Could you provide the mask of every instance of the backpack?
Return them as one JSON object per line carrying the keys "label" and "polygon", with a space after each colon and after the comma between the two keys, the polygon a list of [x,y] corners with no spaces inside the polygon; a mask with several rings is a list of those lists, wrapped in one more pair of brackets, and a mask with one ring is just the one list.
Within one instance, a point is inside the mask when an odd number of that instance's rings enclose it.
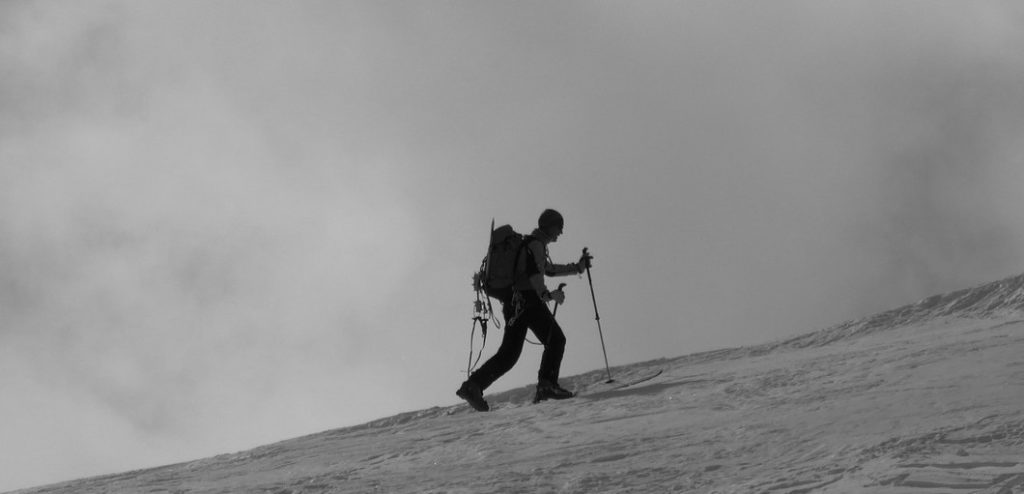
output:
{"label": "backpack", "polygon": [[504,225],[495,229],[492,222],[492,229],[489,247],[487,253],[482,262],[480,271],[475,278],[476,282],[476,288],[485,292],[488,296],[501,299],[511,295],[514,286],[525,273],[528,254],[526,247],[530,237],[517,232],[509,225]]}

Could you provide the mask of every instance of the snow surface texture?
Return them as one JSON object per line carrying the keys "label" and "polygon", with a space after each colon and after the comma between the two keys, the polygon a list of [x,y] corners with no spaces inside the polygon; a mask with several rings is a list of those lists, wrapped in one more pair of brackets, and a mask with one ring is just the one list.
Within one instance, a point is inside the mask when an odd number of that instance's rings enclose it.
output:
{"label": "snow surface texture", "polygon": [[636,364],[611,369],[619,382],[663,368],[665,373],[647,382],[619,389],[603,382],[605,369],[562,380],[582,395],[567,401],[529,405],[532,389],[523,388],[487,396],[495,411],[477,414],[463,404],[418,411],[231,454],[181,464],[18,491],[22,493],[363,493],[587,493],[610,492],[789,493],[1024,493],[1024,275],[988,285],[927,299],[917,304],[781,342]]}

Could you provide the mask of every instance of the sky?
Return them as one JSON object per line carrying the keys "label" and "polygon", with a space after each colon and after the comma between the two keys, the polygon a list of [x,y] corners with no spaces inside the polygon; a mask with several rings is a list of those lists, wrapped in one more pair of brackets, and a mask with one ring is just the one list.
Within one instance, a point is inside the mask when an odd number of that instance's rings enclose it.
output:
{"label": "sky", "polygon": [[[555,262],[572,262],[586,246],[594,256],[593,288],[611,366],[755,343],[808,332],[948,291],[1024,273],[1024,8],[1012,1],[720,2],[234,1],[10,1],[0,3],[0,459],[0,491],[198,458],[455,401],[469,359],[473,292],[469,281],[485,250],[491,220],[528,232],[546,207],[563,212],[566,232],[549,250]],[[604,367],[587,278],[570,277],[558,315],[568,339],[563,376]],[[528,345],[516,369],[497,382],[492,392],[534,381],[541,350]],[[484,359],[495,351],[500,333],[492,329]]]}

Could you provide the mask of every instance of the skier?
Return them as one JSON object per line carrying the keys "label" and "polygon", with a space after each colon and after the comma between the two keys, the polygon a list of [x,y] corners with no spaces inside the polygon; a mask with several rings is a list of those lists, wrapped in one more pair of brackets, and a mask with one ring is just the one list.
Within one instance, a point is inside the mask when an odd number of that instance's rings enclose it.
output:
{"label": "skier", "polygon": [[478,411],[489,411],[489,406],[483,397],[483,391],[503,375],[513,368],[521,354],[527,329],[531,329],[544,346],[534,401],[571,398],[575,395],[558,384],[559,371],[566,343],[565,335],[546,304],[552,300],[559,304],[564,302],[565,296],[560,288],[550,292],[543,281],[545,276],[564,276],[584,273],[591,264],[591,256],[585,252],[577,263],[563,264],[552,264],[547,252],[547,245],[557,241],[564,229],[563,216],[555,210],[547,209],[539,216],[537,229],[525,238],[526,271],[507,294],[499,297],[506,325],[502,342],[495,355],[487,361],[464,382],[456,394]]}

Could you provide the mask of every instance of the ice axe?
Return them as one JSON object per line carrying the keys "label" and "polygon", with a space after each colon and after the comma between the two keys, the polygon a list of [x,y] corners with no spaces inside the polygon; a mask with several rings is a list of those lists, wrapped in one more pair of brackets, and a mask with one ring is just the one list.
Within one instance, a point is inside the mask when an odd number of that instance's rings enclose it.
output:
{"label": "ice axe", "polygon": [[[556,301],[552,314],[553,318],[557,313],[560,304]],[[556,291],[562,291],[565,286],[567,286],[566,283],[560,283]]]}
{"label": "ice axe", "polygon": [[[552,315],[553,318],[557,314],[558,308],[560,304],[556,300]],[[552,333],[553,332],[549,331],[548,336],[546,340],[545,346],[549,346],[550,344]],[[565,283],[560,283],[557,290],[562,290],[566,285]]]}

